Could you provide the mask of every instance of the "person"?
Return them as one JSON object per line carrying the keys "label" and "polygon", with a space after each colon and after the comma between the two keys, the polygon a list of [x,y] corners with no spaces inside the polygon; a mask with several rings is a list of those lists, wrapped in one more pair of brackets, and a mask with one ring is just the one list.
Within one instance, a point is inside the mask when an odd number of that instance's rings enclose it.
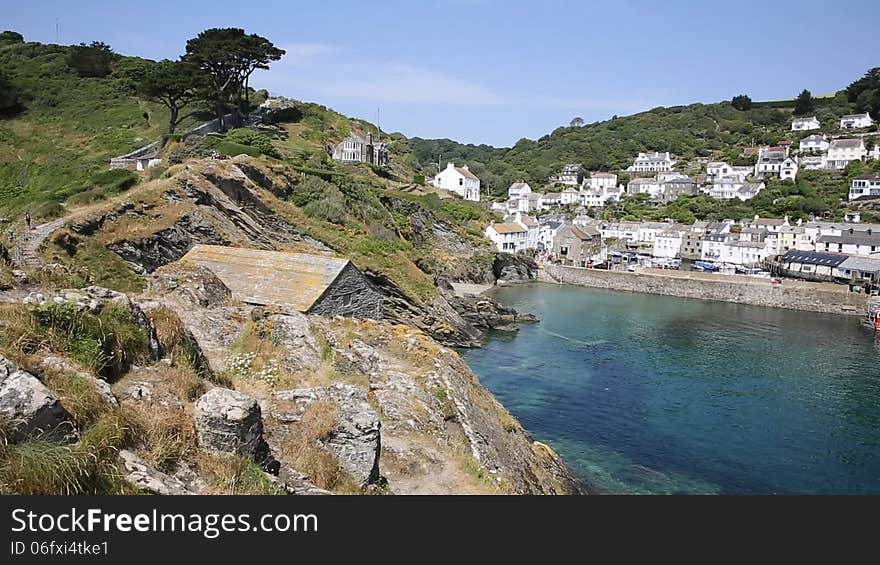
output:
{"label": "person", "polygon": [[31,224],[32,222],[31,217],[29,212],[26,212],[25,217],[26,226],[28,231],[32,230],[31,229]]}

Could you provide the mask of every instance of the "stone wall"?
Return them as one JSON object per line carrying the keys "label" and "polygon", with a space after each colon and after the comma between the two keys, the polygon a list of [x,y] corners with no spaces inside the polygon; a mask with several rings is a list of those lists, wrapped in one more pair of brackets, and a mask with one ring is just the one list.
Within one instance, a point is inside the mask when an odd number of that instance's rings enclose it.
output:
{"label": "stone wall", "polygon": [[691,298],[815,312],[854,315],[865,315],[867,295],[846,292],[844,287],[840,290],[829,290],[801,285],[786,285],[785,281],[780,285],[774,286],[768,281],[758,279],[754,282],[709,280],[650,274],[575,268],[556,265],[546,265],[541,278],[551,277],[552,281],[589,287]]}
{"label": "stone wall", "polygon": [[382,309],[383,297],[364,276],[350,262],[342,271],[333,283],[309,310],[309,314],[328,316],[340,316],[378,320],[383,318]]}

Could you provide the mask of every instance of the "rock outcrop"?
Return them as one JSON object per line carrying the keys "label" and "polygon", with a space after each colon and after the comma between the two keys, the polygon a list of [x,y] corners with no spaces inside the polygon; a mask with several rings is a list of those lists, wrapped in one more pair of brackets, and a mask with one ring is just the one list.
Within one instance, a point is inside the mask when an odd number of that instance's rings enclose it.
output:
{"label": "rock outcrop", "polygon": [[324,448],[331,452],[359,485],[363,487],[373,483],[379,479],[380,439],[380,418],[367,400],[364,391],[355,386],[341,383],[322,388],[301,389],[276,392],[272,416],[281,423],[291,426],[296,426],[309,406],[316,401],[330,401],[336,408],[336,422],[329,434],[319,441]]}
{"label": "rock outcrop", "polygon": [[0,355],[0,417],[12,442],[18,442],[30,437],[61,439],[69,438],[74,432],[71,417],[61,404],[58,397],[29,372],[22,370],[4,356]]}
{"label": "rock outcrop", "polygon": [[530,257],[520,254],[498,253],[495,258],[493,265],[493,272],[496,279],[500,281],[511,282],[527,282],[536,280],[538,269],[536,262]]}
{"label": "rock outcrop", "polygon": [[518,331],[520,323],[533,323],[539,321],[537,317],[530,313],[522,313],[512,308],[507,307],[490,297],[483,295],[458,295],[450,282],[444,278],[438,278],[437,283],[438,290],[463,319],[472,326],[481,329],[503,331]]}
{"label": "rock outcrop", "polygon": [[137,489],[150,494],[161,495],[192,495],[199,493],[190,489],[184,482],[155,468],[133,452],[128,450],[121,450],[119,454],[119,460],[124,480]]}
{"label": "rock outcrop", "polygon": [[195,425],[199,447],[206,450],[227,453],[235,453],[251,459],[269,471],[277,474],[280,465],[273,457],[263,436],[263,426],[260,406],[254,398],[232,390],[221,388],[215,388],[204,394],[195,404]]}

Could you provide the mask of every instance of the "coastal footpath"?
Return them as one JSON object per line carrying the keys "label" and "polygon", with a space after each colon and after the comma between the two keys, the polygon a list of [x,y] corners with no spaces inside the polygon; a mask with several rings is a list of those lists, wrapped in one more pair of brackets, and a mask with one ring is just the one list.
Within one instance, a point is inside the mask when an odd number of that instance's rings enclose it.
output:
{"label": "coastal footpath", "polygon": [[866,311],[867,295],[849,292],[846,286],[785,280],[782,284],[774,285],[767,279],[753,279],[746,277],[646,269],[638,273],[579,268],[548,264],[539,273],[539,281],[568,284],[597,288],[681,297],[823,313],[863,316]]}

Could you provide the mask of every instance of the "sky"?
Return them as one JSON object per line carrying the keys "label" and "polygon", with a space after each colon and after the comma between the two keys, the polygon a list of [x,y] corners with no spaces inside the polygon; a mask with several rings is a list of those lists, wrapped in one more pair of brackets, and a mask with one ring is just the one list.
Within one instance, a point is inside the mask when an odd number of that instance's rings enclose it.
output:
{"label": "sky", "polygon": [[875,0],[847,0],[845,9],[828,9],[828,3],[811,0],[760,2],[703,1],[427,0],[326,1],[264,0],[253,2],[218,0],[94,0],[0,0],[0,28],[20,31],[27,40],[56,43],[56,17],[62,45],[97,40],[109,43],[116,52],[154,59],[177,58],[184,52],[186,40],[211,27],[236,27],[264,36],[288,53],[280,62],[252,77],[251,85],[286,97],[321,103],[349,116],[375,121],[378,109],[382,131],[399,131],[407,135],[509,147],[521,138],[537,138],[579,116],[588,123],[662,106],[721,101],[743,92],[755,100],[792,98],[805,87],[817,95],[837,91],[880,64],[880,19]]}

